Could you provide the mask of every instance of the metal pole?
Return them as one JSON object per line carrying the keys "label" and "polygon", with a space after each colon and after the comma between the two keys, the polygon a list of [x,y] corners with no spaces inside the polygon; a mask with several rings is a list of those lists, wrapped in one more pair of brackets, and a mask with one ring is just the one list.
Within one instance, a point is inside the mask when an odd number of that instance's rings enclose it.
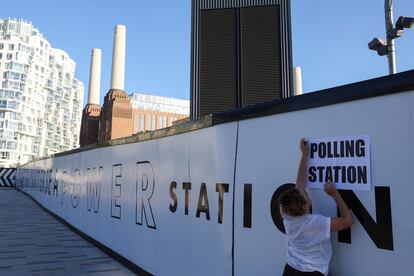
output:
{"label": "metal pole", "polygon": [[393,28],[393,5],[392,0],[385,0],[384,7],[385,5],[385,20],[386,26],[387,46],[388,52],[387,57],[388,59],[389,75],[397,73],[396,64],[395,50],[395,46],[394,39],[391,39],[389,34]]}

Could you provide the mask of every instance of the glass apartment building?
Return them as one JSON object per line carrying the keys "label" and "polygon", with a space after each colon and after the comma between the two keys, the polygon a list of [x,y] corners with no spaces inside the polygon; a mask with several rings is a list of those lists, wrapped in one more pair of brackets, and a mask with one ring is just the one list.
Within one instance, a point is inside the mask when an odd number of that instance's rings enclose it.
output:
{"label": "glass apartment building", "polygon": [[79,137],[83,100],[84,84],[75,78],[75,62],[62,50],[54,49],[39,30],[29,22],[19,19],[0,19],[0,161],[0,167],[12,167],[35,158],[79,147]]}
{"label": "glass apartment building", "polygon": [[133,111],[134,133],[159,129],[171,126],[174,122],[188,118],[189,114],[189,108],[190,104],[188,100],[157,96],[137,93],[134,93],[130,95]]}

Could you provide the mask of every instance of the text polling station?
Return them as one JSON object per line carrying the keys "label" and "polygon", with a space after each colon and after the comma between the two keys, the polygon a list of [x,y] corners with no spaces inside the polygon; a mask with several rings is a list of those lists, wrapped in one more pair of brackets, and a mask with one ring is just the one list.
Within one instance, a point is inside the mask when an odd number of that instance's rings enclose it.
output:
{"label": "text polling station", "polygon": [[359,136],[337,137],[308,139],[308,160],[307,164],[308,178],[308,187],[313,188],[322,188],[325,183],[329,181],[335,183],[338,189],[359,190],[371,190],[371,181],[370,177],[371,173],[370,158],[370,137],[367,135],[361,135]]}

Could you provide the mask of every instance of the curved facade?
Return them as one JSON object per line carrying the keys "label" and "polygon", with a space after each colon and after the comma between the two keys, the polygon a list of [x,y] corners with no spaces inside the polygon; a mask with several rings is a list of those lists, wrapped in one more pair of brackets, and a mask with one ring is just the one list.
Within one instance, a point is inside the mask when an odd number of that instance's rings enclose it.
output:
{"label": "curved facade", "polygon": [[1,82],[0,95],[0,167],[14,166],[20,163],[26,162],[33,158],[72,149],[79,146],[79,136],[84,88],[83,83],[75,78],[75,70],[76,64],[67,53],[59,49],[54,49],[41,32],[29,22],[19,19],[0,19],[0,78]]}

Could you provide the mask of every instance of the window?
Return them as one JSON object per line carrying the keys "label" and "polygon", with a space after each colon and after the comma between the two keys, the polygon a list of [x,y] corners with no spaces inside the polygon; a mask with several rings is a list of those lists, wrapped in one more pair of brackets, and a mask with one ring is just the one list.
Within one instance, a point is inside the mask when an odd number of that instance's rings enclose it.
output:
{"label": "window", "polygon": [[5,96],[8,98],[13,99],[14,97],[14,91],[7,90],[3,91],[5,92]]}
{"label": "window", "polygon": [[3,49],[4,48],[4,44],[2,43],[0,43],[0,49]]}
{"label": "window", "polygon": [[155,130],[156,128],[156,115],[154,115],[156,114],[152,115],[151,124],[151,130]]}
{"label": "window", "polygon": [[138,132],[140,131],[140,117],[141,117],[140,113],[137,113],[136,116],[136,122],[135,131]]}
{"label": "window", "polygon": [[158,128],[163,128],[162,121],[163,123],[163,116],[158,116]]}
{"label": "window", "polygon": [[0,53],[0,59],[2,59],[2,53]]}
{"label": "window", "polygon": [[15,101],[9,101],[7,105],[7,108],[13,109],[17,109],[17,102]]}
{"label": "window", "polygon": [[151,125],[152,115],[150,114],[146,116],[147,118],[146,126],[146,130],[150,130],[151,129]]}
{"label": "window", "polygon": [[12,60],[13,55],[10,53],[8,53],[7,56],[7,60]]}
{"label": "window", "polygon": [[13,131],[5,130],[3,133],[3,137],[7,139],[14,139],[14,136],[15,132]]}
{"label": "window", "polygon": [[145,114],[141,114],[140,123],[140,129],[138,130],[143,131],[145,130],[145,124],[144,126],[145,122]]}
{"label": "window", "polygon": [[9,44],[9,50],[14,50],[14,44]]}
{"label": "window", "polygon": [[9,159],[10,153],[8,152],[1,152],[1,159]]}
{"label": "window", "polygon": [[18,120],[20,119],[20,113],[15,112],[11,112],[11,119]]}
{"label": "window", "polygon": [[8,128],[14,130],[18,130],[18,123],[16,122],[10,121],[6,121],[6,128]]}
{"label": "window", "polygon": [[7,144],[7,149],[13,149],[11,150],[16,149],[16,142],[12,141],[8,141]]}

